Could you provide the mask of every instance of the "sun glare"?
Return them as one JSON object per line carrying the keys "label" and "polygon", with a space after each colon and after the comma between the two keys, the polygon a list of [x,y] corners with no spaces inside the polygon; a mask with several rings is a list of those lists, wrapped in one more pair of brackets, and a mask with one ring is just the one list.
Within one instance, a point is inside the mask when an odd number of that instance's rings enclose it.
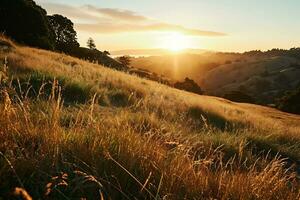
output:
{"label": "sun glare", "polygon": [[186,36],[182,34],[178,33],[174,32],[176,33],[170,33],[165,39],[165,44],[164,46],[165,48],[175,52],[177,52],[185,49],[188,48],[188,40]]}

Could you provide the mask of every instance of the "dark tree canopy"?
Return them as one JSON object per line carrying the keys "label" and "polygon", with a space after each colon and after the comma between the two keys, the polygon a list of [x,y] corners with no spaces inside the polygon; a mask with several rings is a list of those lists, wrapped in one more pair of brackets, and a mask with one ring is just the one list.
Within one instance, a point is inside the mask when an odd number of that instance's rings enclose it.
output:
{"label": "dark tree canopy", "polygon": [[187,91],[192,92],[198,94],[203,94],[203,92],[199,85],[193,80],[188,78],[185,78],[183,82],[176,82],[174,85],[174,87],[178,89]]}
{"label": "dark tree canopy", "polygon": [[55,38],[55,49],[66,53],[70,53],[75,50],[74,49],[79,47],[79,43],[77,41],[77,34],[75,30],[74,29],[74,25],[72,21],[66,17],[56,14],[55,15],[49,16],[48,17],[49,22],[51,26],[52,31],[54,32]]}
{"label": "dark tree canopy", "polygon": [[128,56],[122,56],[118,58],[119,63],[120,62],[125,66],[129,66],[131,62],[130,57]]}
{"label": "dark tree canopy", "polygon": [[0,0],[0,32],[4,32],[8,36],[20,43],[32,46],[37,47],[48,49],[53,49],[54,45],[54,36],[52,32],[46,15],[46,11],[31,0]]}
{"label": "dark tree canopy", "polygon": [[224,98],[232,101],[246,103],[255,103],[255,99],[248,94],[245,93],[240,91],[232,91],[228,93],[227,93],[223,96]]}
{"label": "dark tree canopy", "polygon": [[295,90],[288,93],[279,100],[278,104],[278,108],[286,112],[294,113],[296,114],[300,114],[300,86],[299,88]]}
{"label": "dark tree canopy", "polygon": [[102,52],[105,54],[106,55],[111,55],[109,51],[106,50]]}
{"label": "dark tree canopy", "polygon": [[89,38],[87,42],[87,44],[88,48],[92,50],[96,50],[96,46],[94,40],[91,38]]}
{"label": "dark tree canopy", "polygon": [[274,49],[269,50],[265,51],[257,50],[250,51],[243,53],[244,55],[249,56],[286,56],[293,57],[299,59],[300,59],[300,48],[292,48],[288,50],[284,49],[280,49],[276,48]]}

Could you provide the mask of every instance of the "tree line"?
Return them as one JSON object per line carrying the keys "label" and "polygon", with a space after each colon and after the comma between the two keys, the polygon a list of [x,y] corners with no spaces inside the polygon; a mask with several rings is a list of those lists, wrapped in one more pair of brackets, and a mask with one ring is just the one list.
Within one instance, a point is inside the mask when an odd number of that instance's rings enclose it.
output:
{"label": "tree line", "polygon": [[66,17],[58,14],[48,15],[45,9],[38,5],[32,0],[0,0],[0,32],[9,37],[20,44],[22,44],[34,47],[60,52],[94,62],[110,67],[118,69],[125,69],[130,63],[129,57],[121,57],[119,62],[109,57],[110,53],[107,51],[100,52],[97,48],[93,39],[89,38],[87,42],[87,48],[81,47],[80,46],[77,40],[77,32],[75,31],[73,22]]}
{"label": "tree line", "polygon": [[300,49],[299,47],[297,48],[290,48],[289,50],[285,49],[274,48],[274,49],[269,50],[265,51],[257,50],[250,51],[243,53],[243,55],[250,56],[284,56],[293,57],[299,59],[300,59]]}
{"label": "tree line", "polygon": [[66,52],[71,51],[68,49],[79,47],[79,43],[77,41],[77,34],[73,27],[72,21],[65,17],[57,14],[49,16],[44,8],[38,5],[32,0],[1,0],[0,5],[0,31],[13,39],[18,43],[41,48],[45,49],[61,51]]}

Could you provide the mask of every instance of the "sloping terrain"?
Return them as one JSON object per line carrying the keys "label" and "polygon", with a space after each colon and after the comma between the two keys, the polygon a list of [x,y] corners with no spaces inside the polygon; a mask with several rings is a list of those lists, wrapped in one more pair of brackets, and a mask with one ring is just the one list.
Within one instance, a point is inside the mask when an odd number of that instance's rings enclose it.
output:
{"label": "sloping terrain", "polygon": [[[116,56],[128,55],[141,56],[157,56],[174,54],[174,51],[173,51],[166,49],[127,49],[123,50],[112,51],[111,54],[111,55]],[[186,49],[181,51],[180,52],[180,53],[199,54],[206,52],[208,50],[200,49]]]}
{"label": "sloping terrain", "polygon": [[300,64],[299,60],[290,57],[278,56],[279,57],[274,57],[259,59],[258,60],[245,63],[235,63],[221,66],[210,71],[204,76],[204,82],[203,86],[208,93],[212,93],[221,96],[228,92],[237,90],[245,92],[256,98],[259,103],[274,103],[274,99],[283,95],[285,91],[296,88],[300,83],[299,79],[300,75]]}
{"label": "sloping terrain", "polygon": [[0,48],[1,93],[0,116],[0,197],[8,200],[15,187],[15,195],[24,195],[25,190],[35,199],[199,199],[299,199],[299,185],[298,174],[300,159],[300,117],[264,107],[248,104],[235,103],[221,98],[201,96],[172,88],[161,84],[64,55],[42,50],[17,46],[6,39],[2,38],[7,48]]}
{"label": "sloping terrain", "polygon": [[[207,52],[200,54],[195,54],[181,53],[170,55],[156,56],[142,57],[132,58],[132,66],[138,68],[142,68],[158,74],[161,74],[171,79],[179,80],[183,80],[187,77],[193,79],[199,83],[203,76],[210,70],[222,65],[227,62],[241,61],[242,56],[238,54],[222,54]],[[243,59],[247,58],[247,56],[244,56]]]}
{"label": "sloping terrain", "polygon": [[[172,80],[182,80],[187,77],[192,79],[200,85],[207,95],[211,95],[223,97],[232,92],[240,91],[254,99],[255,103],[263,105],[275,104],[278,99],[283,97],[287,91],[294,90],[299,87],[300,83],[299,79],[300,75],[300,61],[298,58],[299,53],[291,54],[277,53],[278,57],[269,53],[275,50],[265,52],[261,52],[257,56],[247,52],[242,54],[236,53],[215,53],[209,52],[201,54],[183,54],[164,56],[156,56],[133,58],[132,66],[141,68],[164,75]],[[292,49],[285,52],[292,52]]]}

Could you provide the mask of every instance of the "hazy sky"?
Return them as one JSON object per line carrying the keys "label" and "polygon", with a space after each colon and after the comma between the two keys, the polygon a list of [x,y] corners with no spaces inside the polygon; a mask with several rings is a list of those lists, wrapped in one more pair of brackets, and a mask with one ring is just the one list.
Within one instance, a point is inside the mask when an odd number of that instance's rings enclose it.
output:
{"label": "hazy sky", "polygon": [[58,13],[66,16],[72,20],[78,33],[78,40],[84,47],[88,37],[92,37],[96,42],[98,49],[103,50],[136,49],[153,48],[172,48],[176,47],[189,48],[195,48],[226,51],[242,51],[255,49],[286,48],[300,46],[300,0],[183,0],[181,1],[165,0],[68,0],[64,1],[60,0],[37,0],[37,3],[41,5],[51,14]]}

